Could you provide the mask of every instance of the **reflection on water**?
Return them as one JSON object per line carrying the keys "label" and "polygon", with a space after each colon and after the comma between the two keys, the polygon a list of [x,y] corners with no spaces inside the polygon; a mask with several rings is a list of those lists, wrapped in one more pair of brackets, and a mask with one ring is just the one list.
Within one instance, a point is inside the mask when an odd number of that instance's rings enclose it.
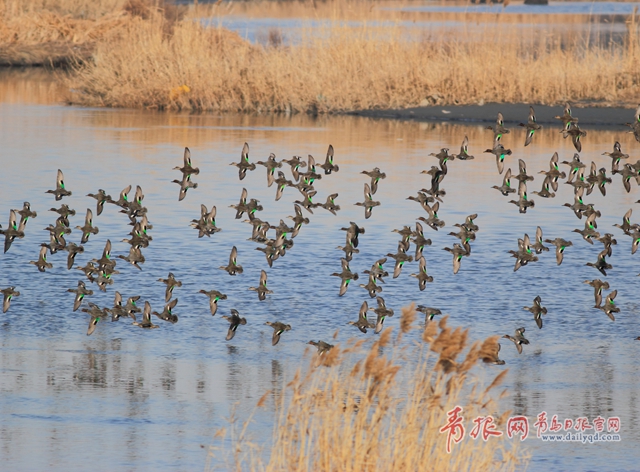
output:
{"label": "reflection on water", "polygon": [[367,22],[320,20],[293,18],[261,18],[226,16],[217,18],[208,18],[201,20],[204,25],[225,28],[237,33],[249,42],[270,46],[299,44],[304,39],[319,37],[326,38],[330,37],[332,28],[355,28],[354,34],[360,34],[363,29],[372,37],[377,36],[381,39],[387,37],[390,29],[397,28],[404,32],[403,37],[408,41],[449,42],[476,42],[479,36],[486,35],[501,38],[497,41],[521,41],[534,42],[543,39],[548,45],[557,43],[564,47],[576,44],[606,47],[612,44],[622,45],[627,37],[628,27],[623,21],[597,22],[573,22],[565,23],[557,22],[531,21],[531,17],[526,17],[523,21],[511,22],[503,17],[494,17],[480,21],[466,21],[462,19],[439,19],[424,20],[416,19],[391,21],[371,21]]}
{"label": "reflection on water", "polygon": [[[419,172],[435,163],[427,154],[445,147],[456,150],[466,134],[476,160],[451,162],[443,187],[448,191],[439,213],[448,226],[439,232],[428,230],[434,245],[424,252],[434,281],[421,293],[410,276],[418,267],[407,263],[399,279],[389,279],[382,295],[395,311],[412,301],[443,309],[453,325],[472,326],[472,339],[510,332],[523,325],[531,342],[520,356],[509,342],[500,353],[508,365],[509,408],[532,419],[543,410],[563,418],[621,416],[623,441],[594,445],[543,444],[535,439],[526,440],[533,451],[533,469],[635,468],[633,447],[640,437],[635,421],[638,415],[637,315],[637,256],[630,257],[631,240],[612,227],[639,197],[635,183],[631,194],[625,193],[617,176],[605,199],[597,192],[585,198],[603,213],[598,222],[600,232],[613,230],[618,240],[608,281],[617,292],[621,311],[615,323],[593,307],[593,290],[581,281],[601,276],[584,263],[594,260],[600,248],[588,244],[570,230],[584,226],[562,203],[572,201],[572,187],[562,184],[555,199],[545,200],[532,195],[537,205],[523,216],[490,186],[501,183],[493,157],[481,152],[491,144],[492,133],[478,125],[402,122],[353,117],[172,115],[138,111],[71,108],[30,98],[37,85],[22,84],[14,77],[0,84],[0,134],[5,179],[0,189],[0,215],[29,201],[39,216],[28,223],[26,236],[0,258],[0,287],[15,285],[21,293],[0,320],[0,449],[9,470],[202,468],[215,429],[224,426],[232,409],[246,417],[266,390],[271,390],[268,407],[278,400],[300,362],[309,339],[329,339],[338,328],[337,343],[359,334],[345,323],[355,317],[367,293],[356,285],[340,298],[336,279],[327,275],[339,269],[340,252],[333,248],[344,242],[343,227],[353,220],[367,228],[350,268],[360,273],[398,244],[392,229],[412,223],[425,212],[406,198],[429,183]],[[111,306],[115,289],[126,297],[139,295],[160,310],[166,288],[156,280],[172,270],[184,285],[176,289],[178,323],[145,332],[125,322],[102,322],[91,337],[86,337],[87,316],[70,310],[73,298],[65,289],[76,286],[80,272],[68,271],[60,254],[49,257],[55,267],[42,275],[26,262],[35,258],[46,233],[41,230],[55,219],[47,209],[56,203],[44,192],[54,185],[56,168],[63,169],[72,196],[64,201],[79,212],[70,224],[80,225],[85,209],[96,204],[84,195],[101,187],[115,197],[126,184],[142,185],[153,231],[142,272],[119,261],[114,285],[88,299],[102,306]],[[340,171],[317,182],[318,202],[334,191],[342,208],[336,217],[317,208],[290,251],[268,271],[271,294],[263,303],[247,288],[256,284],[266,259],[247,238],[251,230],[227,207],[237,202],[243,186],[265,206],[259,217],[274,224],[291,214],[297,191],[287,188],[281,201],[274,202],[275,188],[267,188],[264,169],[257,169],[239,183],[236,168],[227,164],[238,159],[244,141],[250,142],[253,162],[275,152],[278,158],[311,154],[321,161],[329,143],[333,144]],[[528,192],[538,188],[553,151],[570,161],[574,147],[554,129],[546,128],[524,149],[524,130],[517,128],[503,139],[515,152],[505,163],[515,171],[521,157],[534,177]],[[548,238],[563,237],[574,241],[559,268],[551,252],[515,273],[507,249],[517,249],[517,237],[533,233],[539,224]],[[100,255],[107,237],[113,242],[113,254],[123,254],[128,248],[121,240],[129,230],[126,219],[110,206],[94,222],[101,229],[77,258],[80,265]],[[623,128],[588,132],[581,160],[609,167],[609,158],[601,155],[618,139],[635,162],[639,146]],[[478,213],[479,234],[458,275],[452,275],[451,256],[441,249],[456,241],[446,233],[471,213]],[[388,174],[375,196],[382,202],[368,221],[353,203],[362,200],[363,176],[358,172],[378,166]],[[200,185],[179,202],[173,167],[181,163],[182,148],[190,146]],[[188,222],[198,217],[201,203],[218,207],[217,223],[222,232],[200,240]],[[537,330],[529,312],[521,310],[538,294],[549,311],[543,330]],[[220,317],[236,307],[248,321],[230,342],[223,341],[229,324]],[[225,264],[234,244],[245,273],[232,278],[216,268]],[[213,318],[201,289],[215,288],[228,295]],[[271,346],[272,329],[263,323],[279,319],[293,325],[276,347]],[[257,438],[269,438],[271,431],[270,413],[260,411],[253,426]],[[404,338],[408,342],[418,339],[418,332]],[[396,316],[385,323],[396,328]]]}
{"label": "reflection on water", "polygon": [[547,5],[527,5],[520,3],[509,4],[507,1],[503,4],[471,5],[467,4],[441,6],[436,1],[426,5],[416,6],[404,6],[396,8],[404,11],[416,12],[479,13],[494,13],[540,15],[603,15],[607,16],[614,15],[631,15],[640,8],[640,3],[634,2],[581,1],[552,1]]}
{"label": "reflection on water", "polygon": [[408,41],[456,43],[477,42],[479,37],[491,37],[498,43],[524,42],[557,45],[564,48],[579,45],[590,47],[607,47],[624,44],[628,39],[629,28],[638,23],[629,21],[638,11],[639,3],[615,2],[553,2],[545,7],[519,4],[499,5],[471,5],[465,2],[456,5],[451,2],[421,2],[402,5],[380,3],[374,8],[360,10],[350,9],[339,12],[330,10],[305,10],[282,8],[272,5],[266,14],[252,10],[250,6],[213,10],[213,16],[205,16],[199,20],[204,25],[225,28],[235,32],[248,41],[268,46],[295,45],[305,40],[330,37],[337,27],[343,34],[346,28],[354,29],[354,35],[360,35],[364,32],[372,37],[387,38],[390,30],[398,31]]}

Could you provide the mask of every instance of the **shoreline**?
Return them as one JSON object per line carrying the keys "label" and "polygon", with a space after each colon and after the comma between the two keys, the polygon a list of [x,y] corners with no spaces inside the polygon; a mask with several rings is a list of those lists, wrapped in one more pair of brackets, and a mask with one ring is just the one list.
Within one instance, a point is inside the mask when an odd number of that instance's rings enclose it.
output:
{"label": "shoreline", "polygon": [[[420,106],[401,109],[375,110],[361,110],[344,113],[349,115],[380,119],[391,119],[422,122],[447,122],[467,124],[483,124],[495,122],[498,111],[504,115],[505,123],[513,124],[526,123],[529,111],[529,104],[515,103],[489,103],[482,105]],[[579,118],[579,126],[587,128],[608,128],[622,126],[633,121],[636,107],[630,107],[580,106],[572,103],[572,114]],[[537,122],[542,125],[557,125],[561,122],[553,117],[563,114],[563,106],[533,105]]]}
{"label": "shoreline", "polygon": [[[316,114],[299,112],[289,114],[304,114],[317,117],[324,116],[355,116],[373,119],[460,124],[485,126],[494,123],[498,112],[503,114],[505,122],[511,127],[527,121],[529,110],[529,103],[488,103],[483,105],[454,105],[420,106],[397,109],[376,109],[321,113]],[[571,102],[573,114],[578,117],[580,127],[587,129],[599,129],[626,128],[625,124],[633,121],[636,107],[585,106],[576,102]],[[37,74],[40,80],[44,80],[42,75],[54,78],[59,70],[65,68],[55,67],[15,66],[11,67],[0,67],[0,81],[6,78],[7,74],[16,73]],[[560,122],[553,117],[563,114],[563,106],[534,105],[537,122],[544,126],[558,126]],[[198,114],[233,114],[262,115],[266,112],[257,113],[253,111],[242,112],[236,111],[227,112],[199,111]],[[72,106],[86,106],[81,104],[75,104],[61,98],[50,102]],[[178,114],[191,112],[171,110],[154,111],[161,113],[165,112]],[[287,112],[267,112],[265,114],[287,115]],[[122,109],[151,111],[150,110],[136,107]]]}

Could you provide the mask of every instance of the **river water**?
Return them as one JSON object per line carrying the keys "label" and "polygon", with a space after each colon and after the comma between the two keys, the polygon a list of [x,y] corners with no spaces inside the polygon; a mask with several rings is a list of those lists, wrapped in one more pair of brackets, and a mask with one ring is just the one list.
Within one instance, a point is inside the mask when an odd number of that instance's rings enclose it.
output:
{"label": "river water", "polygon": [[[517,158],[523,158],[535,179],[528,188],[536,207],[523,214],[490,186],[502,184],[493,156],[481,152],[491,145],[492,134],[479,124],[419,123],[346,116],[197,115],[70,107],[60,102],[59,90],[48,75],[0,73],[0,135],[3,176],[0,192],[1,224],[7,228],[9,210],[29,201],[38,215],[0,259],[0,289],[12,285],[21,293],[0,318],[0,455],[4,470],[196,470],[204,467],[215,430],[226,425],[231,410],[247,415],[264,392],[290,380],[311,338],[329,340],[337,328],[339,343],[359,333],[346,326],[368,295],[355,284],[340,298],[338,278],[328,275],[339,270],[344,227],[352,220],[367,228],[350,268],[361,273],[382,255],[396,250],[398,235],[390,231],[428,215],[415,203],[405,199],[430,183],[420,171],[438,162],[427,155],[444,147],[457,151],[465,134],[476,160],[451,162],[443,186],[447,192],[438,215],[447,223],[439,232],[425,229],[434,244],[424,251],[434,282],[422,293],[409,274],[417,272],[417,263],[407,264],[398,279],[389,278],[382,294],[395,311],[413,301],[442,309],[454,326],[470,327],[473,340],[525,326],[531,343],[520,356],[507,339],[500,354],[509,370],[505,385],[511,393],[503,406],[529,418],[532,431],[525,443],[532,455],[530,470],[631,470],[637,467],[635,446],[640,439],[637,355],[640,345],[638,286],[639,255],[631,255],[631,240],[614,227],[630,207],[640,214],[638,185],[627,195],[617,175],[604,198],[597,191],[585,199],[602,212],[597,228],[617,237],[607,281],[618,291],[616,322],[594,307],[593,291],[583,280],[603,277],[585,262],[594,262],[601,245],[589,245],[571,230],[584,226],[563,203],[573,201],[572,187],[562,183],[554,200],[533,195],[554,151],[568,161],[575,154],[571,142],[547,126],[526,149],[521,127],[503,138],[515,152],[505,163],[517,174]],[[39,244],[49,240],[44,228],[58,216],[47,210],[59,204],[45,191],[54,187],[57,168],[64,170],[66,187],[74,193],[62,201],[78,211],[70,226],[82,225],[86,208],[92,208],[99,233],[91,238],[76,263],[99,258],[107,238],[113,242],[113,254],[126,254],[127,218],[109,204],[100,216],[95,215],[95,201],[84,195],[102,188],[115,197],[129,184],[142,186],[153,236],[142,272],[118,259],[119,272],[105,294],[95,287],[90,302],[111,307],[115,289],[126,297],[139,295],[160,312],[164,302],[164,285],[156,280],[172,271],[184,284],[175,290],[177,325],[156,320],[161,329],[141,330],[124,321],[99,323],[94,334],[87,338],[88,314],[72,311],[73,295],[65,291],[82,279],[80,271],[66,269],[66,255],[50,255],[54,267],[42,274],[27,262],[38,259]],[[271,151],[280,159],[313,154],[320,163],[331,143],[340,171],[317,182],[319,203],[336,191],[341,209],[336,216],[317,208],[290,251],[270,268],[250,237],[250,229],[228,206],[238,202],[243,187],[265,207],[258,217],[273,224],[293,213],[292,202],[300,196],[295,189],[286,189],[282,200],[274,202],[275,187],[267,188],[264,168],[260,167],[239,182],[236,163],[244,141],[251,145],[251,161],[265,160]],[[548,444],[534,438],[533,424],[541,411],[563,418],[620,417],[621,442]],[[559,268],[551,251],[515,273],[508,253],[525,232],[532,236],[539,224],[548,238],[562,237],[574,241]],[[610,168],[610,158],[600,155],[618,140],[633,162],[640,157],[640,145],[621,127],[601,131],[589,129],[580,158]],[[453,275],[451,255],[441,249],[457,241],[447,233],[473,212],[480,230],[458,275]],[[381,202],[369,220],[355,203],[362,200],[365,177],[359,173],[377,166],[388,174],[374,197]],[[200,185],[178,202],[177,170],[186,145],[201,173],[192,179]],[[199,216],[200,204],[217,205],[219,233],[200,239],[188,223]],[[234,307],[249,321],[230,342],[224,341],[228,324],[220,317]],[[522,310],[539,294],[548,310],[543,329],[538,330],[529,312]],[[214,288],[227,294],[214,318],[210,316],[207,298],[197,290]],[[268,270],[271,293],[262,303],[248,287],[257,285],[261,268]],[[217,267],[226,264],[233,244],[245,272],[233,278]],[[281,320],[293,325],[276,347],[271,346],[272,329],[263,322]],[[272,431],[267,414],[255,418],[255,434],[269,437]],[[480,370],[493,377],[499,366]],[[385,323],[397,328],[398,316]],[[77,230],[67,240],[79,242]],[[632,110],[621,121],[632,120]]]}

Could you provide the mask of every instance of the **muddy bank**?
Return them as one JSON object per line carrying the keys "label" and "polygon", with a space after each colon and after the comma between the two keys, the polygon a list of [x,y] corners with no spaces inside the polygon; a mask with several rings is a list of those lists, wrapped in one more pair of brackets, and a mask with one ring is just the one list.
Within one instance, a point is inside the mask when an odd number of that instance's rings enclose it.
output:
{"label": "muddy bank", "polygon": [[[381,118],[420,121],[437,121],[468,122],[489,123],[495,121],[498,111],[502,113],[506,122],[513,125],[522,122],[526,122],[529,111],[529,104],[488,103],[483,105],[411,107],[403,109],[354,111],[349,114],[374,118]],[[572,105],[572,114],[579,118],[580,127],[597,128],[617,127],[633,121],[636,106],[622,107],[592,107]],[[553,117],[563,114],[563,108],[556,106],[534,105],[537,122],[541,124],[556,125],[560,122]]]}

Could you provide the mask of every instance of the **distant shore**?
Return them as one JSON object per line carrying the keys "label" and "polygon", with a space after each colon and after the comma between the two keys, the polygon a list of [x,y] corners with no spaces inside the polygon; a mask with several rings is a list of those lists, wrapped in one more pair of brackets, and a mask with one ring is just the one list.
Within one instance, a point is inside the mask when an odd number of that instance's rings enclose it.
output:
{"label": "distant shore", "polygon": [[[76,105],[173,111],[266,113],[349,114],[373,117],[424,120],[492,121],[500,108],[507,120],[527,120],[527,103],[546,103],[555,107],[535,107],[540,123],[554,122],[553,117],[562,113],[562,104],[569,98],[576,106],[612,104],[631,108],[637,107],[640,78],[640,25],[635,14],[629,17],[623,33],[613,42],[591,42],[589,35],[540,34],[542,30],[524,36],[519,28],[505,27],[500,32],[498,48],[491,24],[483,30],[462,29],[453,36],[437,34],[432,36],[395,23],[357,22],[352,24],[336,19],[314,29],[295,43],[288,44],[281,30],[272,28],[264,45],[250,42],[228,28],[202,23],[201,18],[217,18],[217,3],[205,9],[175,5],[166,0],[88,0],[82,9],[62,0],[50,11],[40,11],[37,0],[15,0],[10,9],[0,10],[0,65],[68,67],[70,72],[59,77],[67,92],[65,102]],[[632,120],[633,113],[598,107],[590,116],[577,114],[584,126],[615,126]],[[361,5],[357,15],[378,22],[378,15]],[[311,6],[299,14],[301,18],[309,17]],[[496,105],[492,102],[505,102],[522,105]]]}
{"label": "distant shore", "polygon": [[[375,118],[408,120],[425,122],[432,121],[445,121],[469,123],[490,123],[495,121],[498,112],[502,112],[506,123],[515,123],[526,122],[529,111],[529,104],[497,103],[488,103],[484,105],[452,105],[413,107],[400,109],[352,111],[346,114]],[[617,127],[633,121],[635,108],[572,105],[572,114],[579,118],[579,126],[590,128],[600,128]],[[537,105],[533,104],[538,124],[556,124],[561,123],[553,117],[563,114],[563,107],[555,106]]]}

